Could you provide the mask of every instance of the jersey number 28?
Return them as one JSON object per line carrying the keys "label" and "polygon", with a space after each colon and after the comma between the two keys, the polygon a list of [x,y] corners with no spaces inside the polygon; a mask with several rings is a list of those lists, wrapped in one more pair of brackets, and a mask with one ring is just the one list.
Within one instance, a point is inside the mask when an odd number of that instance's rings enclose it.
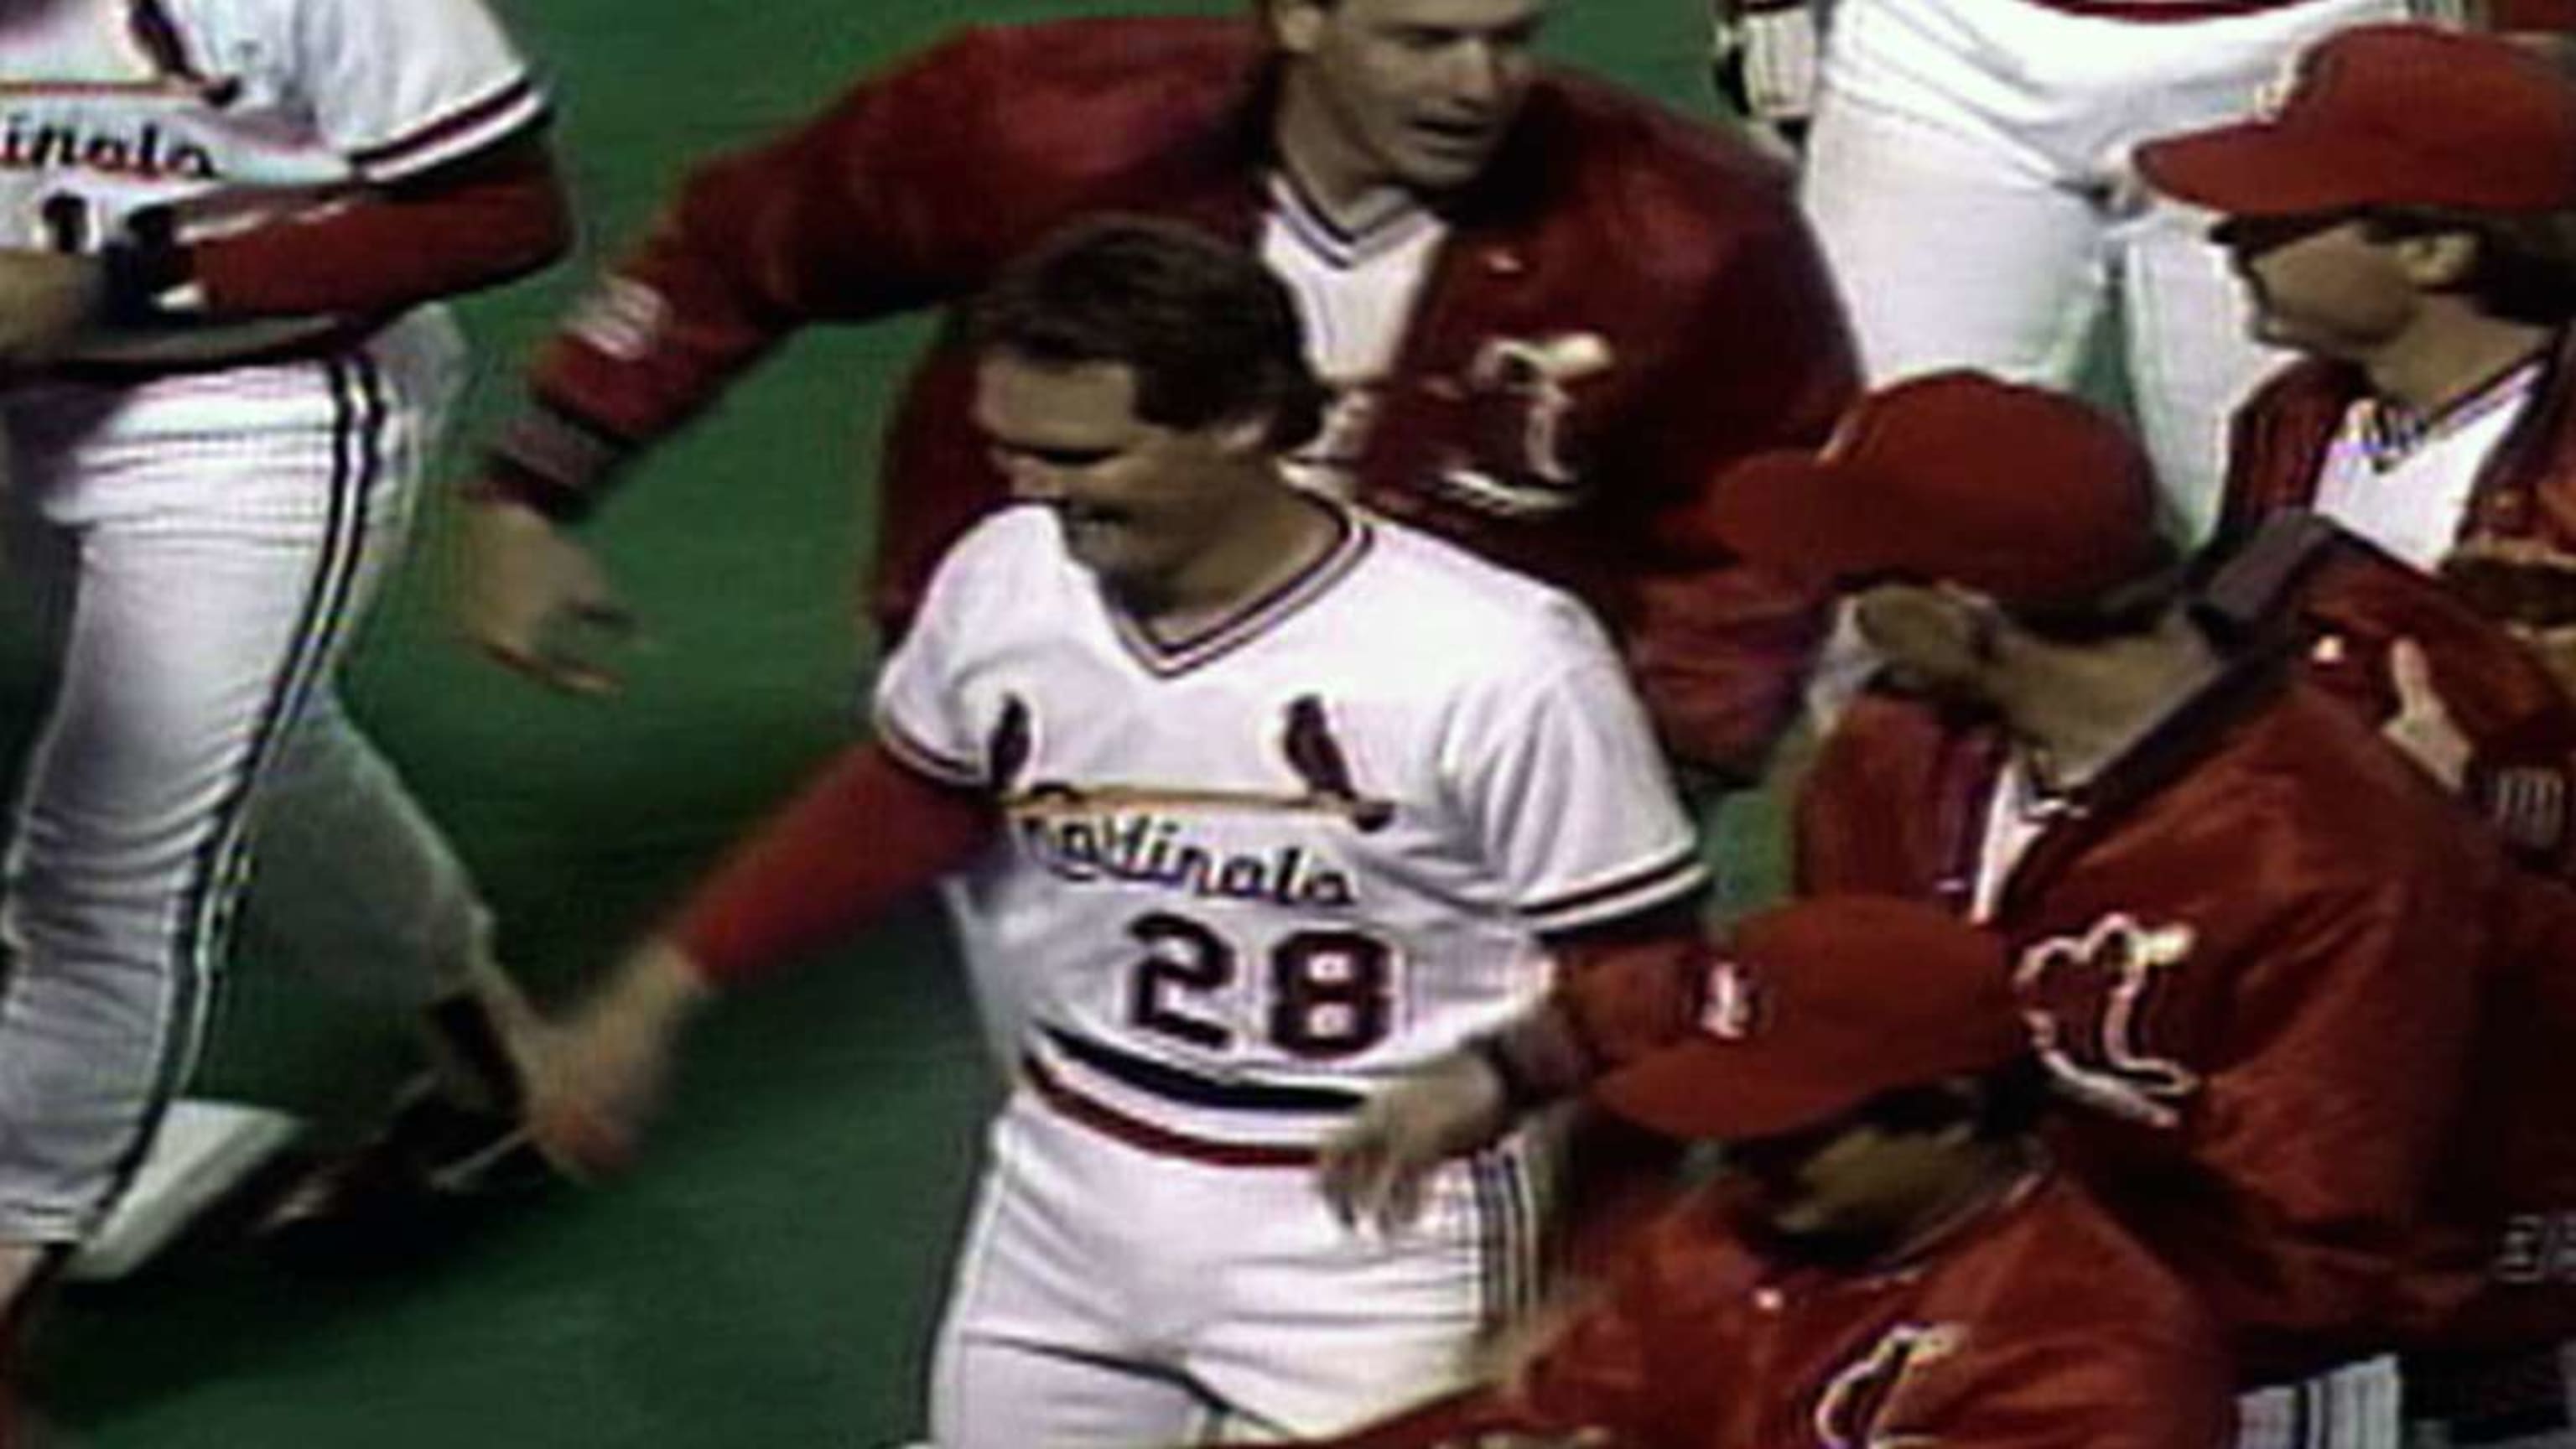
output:
{"label": "jersey number 28", "polygon": [[[1395,951],[1382,940],[1351,930],[1313,929],[1292,933],[1270,948],[1266,965],[1268,1005],[1262,1031],[1268,1042],[1295,1057],[1327,1061],[1359,1054],[1384,1039],[1391,1027]],[[1130,923],[1129,932],[1145,950],[1131,973],[1128,996],[1132,1024],[1206,1050],[1227,1050],[1237,1044],[1237,1030],[1207,1013],[1206,1002],[1242,987],[1242,954],[1220,934],[1196,920],[1166,912],[1152,912]]]}

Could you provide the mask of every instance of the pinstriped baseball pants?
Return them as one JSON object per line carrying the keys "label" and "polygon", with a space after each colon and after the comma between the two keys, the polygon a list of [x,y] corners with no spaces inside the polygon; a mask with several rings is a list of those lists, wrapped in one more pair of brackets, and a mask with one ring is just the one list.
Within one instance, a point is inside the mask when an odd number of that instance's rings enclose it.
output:
{"label": "pinstriped baseball pants", "polygon": [[2400,1449],[2400,1388],[2395,1359],[2383,1357],[2350,1364],[2299,1382],[2246,1394],[2240,1398],[2237,1449]]}
{"label": "pinstriped baseball pants", "polygon": [[[24,772],[0,880],[0,1240],[68,1243],[94,1228],[141,1160],[162,1107],[193,1068],[261,810],[297,825],[319,810],[345,838],[328,889],[408,893],[393,929],[428,943],[477,937],[481,913],[460,867],[336,704],[331,675],[402,543],[430,436],[453,378],[452,355],[402,330],[334,359],[247,368],[131,389],[58,387],[8,397],[10,574],[32,595],[54,666],[53,692]],[[280,837],[283,877],[320,870],[331,846],[307,828],[260,829]],[[290,907],[287,925],[317,913]]]}

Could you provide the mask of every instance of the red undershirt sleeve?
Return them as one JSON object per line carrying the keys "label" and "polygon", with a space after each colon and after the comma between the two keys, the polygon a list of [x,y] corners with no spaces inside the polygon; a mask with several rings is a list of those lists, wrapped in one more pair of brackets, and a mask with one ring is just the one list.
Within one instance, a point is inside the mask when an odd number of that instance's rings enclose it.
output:
{"label": "red undershirt sleeve", "polygon": [[1001,817],[983,795],[931,780],[871,742],[846,751],[789,804],[750,835],[686,900],[668,932],[718,988],[732,988],[857,931],[902,899],[971,861],[993,838]]}
{"label": "red undershirt sleeve", "polygon": [[565,253],[573,235],[569,205],[543,140],[530,134],[373,193],[342,207],[199,243],[190,248],[191,275],[203,290],[207,315],[223,317],[385,313],[504,282],[544,266]]}
{"label": "red undershirt sleeve", "polygon": [[1625,921],[1547,938],[1559,965],[1555,986],[1538,1008],[1502,1029],[1498,1045],[1509,1061],[1516,1088],[1540,1102],[1581,1091],[1598,1075],[1680,1039],[1691,1030],[1711,954],[1693,901],[1660,907]]}
{"label": "red undershirt sleeve", "polygon": [[1552,942],[1561,963],[1557,992],[1597,1070],[1625,1064],[1679,1040],[1693,1030],[1712,950],[1697,919],[1695,899],[1692,906],[1665,910],[1624,930]]}

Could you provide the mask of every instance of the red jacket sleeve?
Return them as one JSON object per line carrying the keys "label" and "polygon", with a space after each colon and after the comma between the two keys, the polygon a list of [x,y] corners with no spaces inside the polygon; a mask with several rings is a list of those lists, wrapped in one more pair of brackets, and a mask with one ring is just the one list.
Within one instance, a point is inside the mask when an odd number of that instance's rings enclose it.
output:
{"label": "red jacket sleeve", "polygon": [[1964,857],[1970,831],[1983,830],[1983,787],[1999,764],[2001,745],[1989,734],[1961,738],[1946,730],[1936,710],[1914,700],[1865,692],[1854,700],[1818,751],[1793,804],[1793,886],[1798,896],[1857,892],[1929,899],[1968,883],[1943,879]]}
{"label": "red jacket sleeve", "polygon": [[657,438],[698,413],[779,340],[808,322],[873,318],[949,300],[975,285],[988,205],[974,187],[956,181],[984,170],[985,130],[1010,116],[1009,97],[989,93],[999,58],[1022,39],[1008,33],[971,31],[851,90],[803,127],[766,144],[703,163],[690,172],[646,239],[540,353],[532,383],[540,400],[595,430],[630,443]]}
{"label": "red jacket sleeve", "polygon": [[985,798],[921,776],[874,743],[853,747],[748,839],[691,895],[669,932],[712,982],[731,987],[861,928],[895,903],[972,860],[993,838],[999,818]]}
{"label": "red jacket sleeve", "polygon": [[2469,801],[2524,865],[2563,876],[2576,871],[2576,829],[2571,829],[2571,764],[2576,764],[2576,706],[2531,651],[2450,587],[2379,552],[2356,545],[2339,549],[2306,582],[2299,601],[2302,625],[2313,638],[2304,672],[2330,695],[2346,702],[2376,727],[2398,709],[2389,660],[2395,642],[2410,638],[2423,649],[2435,692],[2473,748]]}
{"label": "red jacket sleeve", "polygon": [[1659,513],[1644,532],[1665,542],[1664,557],[1636,575],[1623,637],[1639,688],[1676,757],[1745,782],[1757,777],[1772,744],[1797,712],[1806,669],[1824,633],[1827,599],[1741,565],[1690,534],[1687,522],[1730,464],[1763,450],[1819,447],[1860,389],[1855,352],[1819,250],[1803,223],[1785,206],[1773,225],[1745,233],[1724,261],[1717,282],[1697,304],[1698,323],[1686,348],[1658,365],[1660,385],[1622,435],[1630,444],[1602,465],[1609,476],[1635,476]]}

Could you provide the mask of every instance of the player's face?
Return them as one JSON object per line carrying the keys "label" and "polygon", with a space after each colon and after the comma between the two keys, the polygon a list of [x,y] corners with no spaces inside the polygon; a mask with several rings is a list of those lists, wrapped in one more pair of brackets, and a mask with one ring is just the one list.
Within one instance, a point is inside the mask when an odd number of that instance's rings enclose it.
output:
{"label": "player's face", "polygon": [[1736,1180],[1739,1219],[1763,1240],[1821,1260],[1867,1259],[1903,1236],[1929,1203],[1954,1187],[1964,1169],[1963,1148],[1973,1135],[1966,1123],[1935,1131],[1891,1131],[1849,1118],[1783,1138],[1731,1145],[1724,1161]]}
{"label": "player's face", "polygon": [[1548,8],[1547,0],[1278,0],[1273,18],[1281,46],[1290,56],[1310,100],[1313,125],[1328,130],[1335,150],[1366,172],[1366,182],[1437,192],[1473,180],[1493,158],[1520,106],[1536,69],[1532,48]]}
{"label": "player's face", "polygon": [[1188,431],[1159,425],[1137,417],[1134,372],[1122,364],[1046,365],[1003,354],[988,357],[979,370],[975,417],[1016,500],[1043,504],[1055,510],[1069,554],[1118,592],[1151,593],[1206,553],[1231,525],[1236,498],[1226,483],[1228,455],[1241,447],[1245,430],[1235,424]]}
{"label": "player's face", "polygon": [[2417,292],[2393,244],[2371,238],[2360,218],[2346,217],[2231,219],[2215,229],[2212,237],[2226,247],[2250,297],[2253,335],[2269,344],[2336,357],[2355,357],[2383,345],[2403,332],[2415,315]]}
{"label": "player's face", "polygon": [[1851,601],[1854,620],[1863,638],[1880,654],[1903,687],[1942,697],[1980,700],[1995,657],[1992,608],[1964,591],[1917,583],[1882,583],[1856,594]]}

